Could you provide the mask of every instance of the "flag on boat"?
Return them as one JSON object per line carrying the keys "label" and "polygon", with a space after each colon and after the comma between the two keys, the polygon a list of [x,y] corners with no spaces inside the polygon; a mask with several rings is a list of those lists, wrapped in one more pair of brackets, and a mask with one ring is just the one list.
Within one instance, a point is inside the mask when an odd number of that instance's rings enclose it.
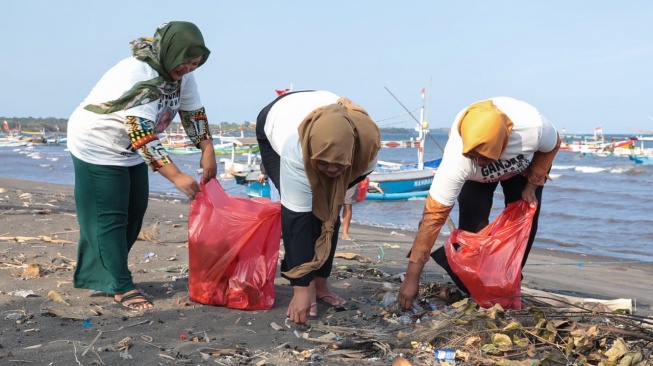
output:
{"label": "flag on boat", "polygon": [[602,128],[603,127],[599,126],[597,127],[596,127],[594,132],[596,133],[594,134],[602,134],[603,132]]}
{"label": "flag on boat", "polygon": [[280,96],[285,94],[291,90],[288,88],[284,88],[286,89],[278,90],[280,89],[275,89],[275,90],[277,94],[277,96]]}
{"label": "flag on boat", "polygon": [[425,95],[425,88],[422,88],[421,93],[421,97],[424,101]]}

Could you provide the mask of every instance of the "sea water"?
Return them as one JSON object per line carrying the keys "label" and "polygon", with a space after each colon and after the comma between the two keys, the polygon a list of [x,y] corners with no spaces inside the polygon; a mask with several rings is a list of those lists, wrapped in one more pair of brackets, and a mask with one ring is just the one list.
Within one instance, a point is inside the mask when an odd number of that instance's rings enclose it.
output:
{"label": "sea water", "polygon": [[[636,261],[653,261],[653,165],[637,165],[626,157],[605,157],[587,156],[567,151],[560,151],[555,158],[551,172],[553,181],[547,183],[543,193],[542,206],[535,246],[540,248],[601,255]],[[26,180],[70,185],[74,185],[74,173],[69,152],[62,146],[35,145],[27,147],[0,147],[0,176]],[[353,222],[360,225],[416,231],[424,206],[424,198],[404,201],[364,201],[353,205]],[[403,163],[416,163],[417,155],[415,149],[385,148],[379,152],[379,160]],[[157,173],[150,173],[151,191],[185,200],[184,196],[177,191],[171,183]],[[429,134],[426,141],[425,160],[440,157],[448,136],[443,134]],[[199,177],[196,172],[199,168],[199,155],[173,155],[172,159],[182,171]],[[245,196],[245,189],[231,180],[221,182],[231,196]],[[492,219],[503,209],[503,198],[499,187],[495,196]],[[382,140],[399,140],[411,138],[405,135],[383,135]],[[458,222],[458,213],[455,206],[451,214],[454,224]],[[449,229],[446,225],[441,232],[446,235]],[[221,163],[218,173],[224,172]]]}

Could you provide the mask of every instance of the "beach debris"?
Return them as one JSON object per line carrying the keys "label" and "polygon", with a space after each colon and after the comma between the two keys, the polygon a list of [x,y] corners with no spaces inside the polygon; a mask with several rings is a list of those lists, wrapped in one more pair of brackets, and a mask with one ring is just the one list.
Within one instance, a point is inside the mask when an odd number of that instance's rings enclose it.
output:
{"label": "beach debris", "polygon": [[393,360],[392,365],[393,366],[412,366],[412,365],[406,358],[399,356],[398,356]]}
{"label": "beach debris", "polygon": [[31,263],[26,266],[26,267],[23,272],[22,277],[26,279],[33,279],[41,277],[41,267],[39,264],[35,263]]}
{"label": "beach debris", "polygon": [[139,232],[138,239],[139,240],[151,242],[157,242],[157,238],[159,233],[159,221],[155,221],[149,228],[145,229],[143,229]]}
{"label": "beach debris", "polygon": [[[234,348],[217,348],[205,347],[197,350],[200,354],[203,360],[207,360],[211,357],[216,357],[215,362],[219,364],[244,364],[246,365],[251,363],[254,357],[260,357],[260,355],[252,355],[248,349],[242,347]],[[220,360],[227,361],[224,363],[220,362]]]}
{"label": "beach debris", "polygon": [[23,312],[24,313],[10,313],[6,315],[4,319],[7,320],[13,320],[17,321],[22,319],[22,318],[26,316],[27,315]]}
{"label": "beach debris", "polygon": [[28,192],[20,194],[19,198],[25,200],[29,200],[30,202],[33,196],[31,193],[26,193]]}
{"label": "beach debris", "polygon": [[607,299],[607,300],[588,298],[582,298],[578,297],[552,293],[533,289],[522,286],[521,292],[523,296],[530,297],[537,297],[548,304],[558,306],[565,306],[571,304],[578,306],[584,309],[597,309],[604,313],[607,309],[608,310],[625,312],[629,314],[633,314],[633,300],[625,298],[615,299]]}
{"label": "beach debris", "polygon": [[365,257],[363,257],[355,253],[345,253],[337,252],[334,257],[337,258],[341,258],[349,260],[355,260],[361,263],[370,263],[372,259]]}
{"label": "beach debris", "polygon": [[276,331],[285,331],[285,329],[277,324],[275,323],[277,322],[273,322],[269,325]]}
{"label": "beach debris", "polygon": [[394,292],[386,292],[383,297],[382,302],[384,307],[389,307],[397,303],[398,293]]}
{"label": "beach debris", "polygon": [[65,240],[56,239],[49,236],[42,235],[37,237],[15,236],[6,236],[0,237],[0,240],[7,241],[13,241],[23,243],[30,241],[39,241],[51,243],[56,244],[76,244],[76,242]]}
{"label": "beach debris", "polygon": [[[440,363],[447,362],[447,363],[455,365],[456,361],[455,362],[456,356],[456,350],[452,348],[445,348],[441,349],[438,349],[434,350],[434,359]],[[507,341],[510,341],[509,337]]]}
{"label": "beach debris", "polygon": [[32,290],[15,290],[17,291],[12,291],[8,293],[10,296],[14,296],[26,298],[31,296],[35,296],[33,297],[39,296]]}
{"label": "beach debris", "polygon": [[161,272],[178,273],[183,274],[188,273],[189,269],[189,265],[175,265],[173,266],[169,266],[156,269],[152,270],[155,271]]}
{"label": "beach debris", "polygon": [[402,247],[399,245],[395,244],[383,243],[382,246],[385,247],[395,249],[399,249]]}
{"label": "beach debris", "polygon": [[133,338],[129,337],[125,337],[119,341],[116,348],[119,350],[127,352],[132,345],[133,345]]}
{"label": "beach debris", "polygon": [[70,306],[70,304],[64,300],[62,296],[55,291],[54,290],[50,290],[47,295],[47,297],[48,299],[53,301],[62,303],[67,305]]}
{"label": "beach debris", "polygon": [[86,315],[77,313],[75,311],[50,308],[42,308],[40,311],[41,316],[53,316],[58,317],[63,319],[78,320],[82,321],[88,318]]}

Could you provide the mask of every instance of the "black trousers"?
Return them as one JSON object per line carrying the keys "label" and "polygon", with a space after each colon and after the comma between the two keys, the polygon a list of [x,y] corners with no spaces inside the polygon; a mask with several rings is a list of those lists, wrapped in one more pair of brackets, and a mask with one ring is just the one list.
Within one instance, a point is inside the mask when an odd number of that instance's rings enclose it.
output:
{"label": "black trousers", "polygon": [[[463,230],[476,233],[489,224],[489,218],[492,206],[495,190],[499,184],[502,186],[505,205],[521,199],[521,193],[526,185],[528,179],[521,175],[517,175],[509,179],[500,182],[488,183],[483,183],[472,181],[467,181],[464,185],[458,197],[459,211],[459,228]],[[470,293],[458,276],[452,270],[447,260],[444,245],[431,253],[431,257],[443,268],[444,268],[458,288],[466,293]],[[539,215],[542,203],[542,197],[543,187],[539,186],[535,192],[538,202],[538,206],[533,219],[532,227],[521,266],[523,268],[526,262],[537,232]]]}

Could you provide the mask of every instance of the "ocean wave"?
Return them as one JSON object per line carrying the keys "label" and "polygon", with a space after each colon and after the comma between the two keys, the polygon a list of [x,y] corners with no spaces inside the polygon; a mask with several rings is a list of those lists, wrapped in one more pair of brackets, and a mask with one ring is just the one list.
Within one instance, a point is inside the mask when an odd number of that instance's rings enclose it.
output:
{"label": "ocean wave", "polygon": [[574,186],[572,187],[568,187],[557,185],[550,184],[550,185],[546,187],[545,191],[547,191],[554,190],[554,191],[563,193],[567,192],[572,193],[576,192],[579,193],[583,192],[583,193],[588,191],[587,187],[578,187]]}
{"label": "ocean wave", "polygon": [[390,223],[382,223],[370,221],[360,220],[355,220],[353,218],[351,222],[362,226],[387,229],[394,229],[399,230],[417,232],[417,226],[411,225],[405,225]]}
{"label": "ocean wave", "polygon": [[551,170],[572,170],[577,166],[573,165],[553,165],[551,168]]}
{"label": "ocean wave", "polygon": [[[566,205],[572,204],[583,204],[586,208],[588,204],[594,207],[616,207],[611,205],[618,205],[623,201],[625,206],[617,206],[627,209],[632,203],[641,201],[642,195],[647,189],[625,190],[619,187],[613,188],[609,190],[599,185],[589,183],[584,185],[568,186],[557,185],[551,184],[550,187],[546,187],[546,192],[555,192],[561,195],[557,197],[559,202]],[[610,195],[609,199],[600,199],[606,195]],[[551,198],[547,195],[547,201]]]}
{"label": "ocean wave", "polygon": [[574,171],[585,173],[598,173],[603,172],[609,170],[609,168],[605,168],[588,166],[576,166],[575,168],[574,166]]}

